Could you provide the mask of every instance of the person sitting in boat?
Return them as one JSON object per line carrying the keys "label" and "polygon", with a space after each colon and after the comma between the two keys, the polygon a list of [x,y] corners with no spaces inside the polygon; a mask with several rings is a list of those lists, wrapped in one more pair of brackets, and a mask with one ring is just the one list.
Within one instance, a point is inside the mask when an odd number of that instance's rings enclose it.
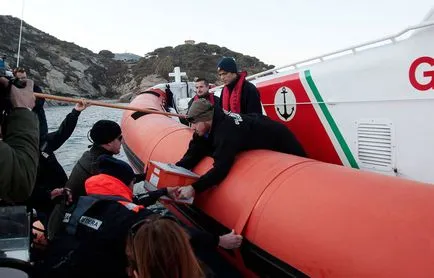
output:
{"label": "person sitting in boat", "polygon": [[[13,76],[18,79],[24,81],[28,79],[26,70],[22,67],[18,67],[13,70]],[[44,118],[39,118],[40,115],[38,115],[39,121],[43,123],[42,126],[40,123],[40,129],[41,127],[43,128],[41,132],[40,130],[41,133],[45,134],[49,131],[48,130],[46,122],[45,114],[44,113]],[[34,82],[33,88],[33,92],[40,93],[42,93],[42,89],[36,84]],[[37,106],[39,102],[43,100],[39,99],[36,99],[36,104]]]}
{"label": "person sitting in boat", "polygon": [[[81,112],[86,109],[89,105],[84,101],[77,103],[70,113],[66,116],[57,130],[52,132],[48,132],[47,123],[44,109],[43,107],[45,100],[38,98],[32,111],[37,114],[39,119],[40,143],[40,151],[38,171],[35,186],[31,196],[26,202],[28,207],[36,209],[37,213],[37,218],[46,226],[49,216],[54,207],[53,199],[68,195],[68,190],[64,188],[68,178],[63,168],[58,161],[54,153],[58,149],[70,138],[77,124]],[[72,197],[69,195],[70,202]]]}
{"label": "person sitting in boat", "polygon": [[[109,155],[119,154],[120,152],[122,137],[120,126],[116,122],[109,120],[98,120],[93,126],[89,132],[89,139],[92,143],[89,150],[83,153],[83,154],[74,167],[65,186],[71,192],[74,202],[81,196],[87,195],[84,186],[86,180],[97,173],[96,162],[98,157],[104,154]],[[65,204],[64,203],[55,207],[48,224],[48,237],[53,238],[58,229],[60,222],[63,217],[64,208]],[[136,176],[136,182],[143,181],[144,179],[144,174]]]}
{"label": "person sitting in boat", "polygon": [[189,144],[189,148],[181,160],[176,163],[176,165],[184,168],[191,169],[199,163],[204,156],[211,155],[214,159],[214,165],[210,170],[191,185],[179,188],[177,192],[179,198],[189,198],[193,196],[195,192],[200,192],[220,183],[226,176],[231,168],[236,156],[239,152],[256,149],[266,149],[289,154],[305,157],[305,151],[297,139],[289,129],[284,125],[278,122],[272,120],[265,116],[256,114],[247,114],[243,115],[232,113],[225,113],[222,109],[215,107],[205,99],[200,99],[193,103],[187,115],[187,119],[192,123],[191,127],[195,132],[192,139]]}
{"label": "person sitting in boat", "polygon": [[[129,164],[104,153],[96,161],[96,170],[98,174],[87,179],[85,183],[86,196],[81,196],[75,204],[67,209],[58,233],[48,246],[45,261],[37,269],[38,277],[127,277],[126,269],[127,263],[125,252],[125,241],[131,227],[136,223],[150,216],[154,217],[157,215],[143,206],[133,203],[133,189],[136,175]],[[225,235],[220,237],[209,234],[193,228],[187,228],[192,246],[199,245],[202,249],[203,245],[216,248],[217,244],[222,245],[222,241],[228,242],[233,240],[231,248],[238,248],[241,243],[240,236]]]}
{"label": "person sitting in boat", "polygon": [[136,278],[160,277],[173,278],[201,278],[206,277],[204,272],[191,247],[189,240],[189,235],[174,221],[170,219],[162,217],[149,217],[131,226],[127,241],[126,252],[129,264],[129,276]]}
{"label": "person sitting in boat", "polygon": [[127,163],[112,157],[111,154],[102,154],[95,161],[94,170],[96,175],[92,176],[85,181],[85,189],[87,196],[80,196],[74,205],[66,209],[63,220],[55,237],[48,245],[45,259],[43,263],[37,267],[37,277],[124,277],[128,277],[126,272],[127,262],[125,255],[125,241],[130,227],[138,221],[154,213],[144,207],[133,203],[133,188],[136,174]]}
{"label": "person sitting in boat", "polygon": [[121,129],[118,123],[110,120],[98,120],[92,127],[88,133],[88,138],[91,143],[89,151],[85,151],[74,167],[65,186],[71,190],[75,200],[81,196],[86,195],[84,184],[88,178],[97,173],[96,162],[97,158],[101,155],[106,154],[111,156],[120,153],[122,138]]}
{"label": "person sitting in boat", "polygon": [[[220,98],[209,92],[210,86],[209,82],[207,79],[203,78],[197,78],[195,82],[196,94],[188,103],[187,113],[191,106],[193,102],[193,101],[204,98],[214,105],[219,105],[220,107]],[[189,122],[182,118],[181,122],[186,125],[189,125]]]}
{"label": "person sitting in boat", "polygon": [[220,98],[209,92],[210,86],[209,82],[207,79],[203,78],[199,78],[195,81],[196,94],[190,101],[189,100],[187,112],[190,108],[194,100],[203,99],[201,98],[208,100],[211,104],[220,106]]}
{"label": "person sitting in boat", "polygon": [[[35,183],[38,164],[39,150],[39,133],[38,120],[36,116],[31,110],[35,104],[35,98],[33,94],[33,80],[26,80],[26,88],[19,88],[14,85],[10,85],[8,79],[4,77],[0,77],[0,136],[2,139],[0,142],[0,202],[24,202],[31,194]],[[8,94],[10,98],[7,98]]]}
{"label": "person sitting in boat", "polygon": [[238,72],[237,66],[235,60],[230,57],[224,57],[219,62],[217,68],[218,74],[221,80],[225,84],[220,97],[220,106],[226,111],[241,114],[255,113],[262,114],[262,108],[259,91],[254,84],[246,80],[247,72]]}

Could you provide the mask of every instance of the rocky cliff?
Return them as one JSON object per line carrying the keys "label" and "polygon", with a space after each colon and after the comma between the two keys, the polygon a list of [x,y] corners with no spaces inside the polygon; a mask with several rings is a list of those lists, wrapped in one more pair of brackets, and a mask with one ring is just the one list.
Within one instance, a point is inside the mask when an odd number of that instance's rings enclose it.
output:
{"label": "rocky cliff", "polygon": [[[218,60],[225,55],[235,57],[241,69],[246,70],[251,74],[274,67],[265,64],[254,57],[244,55],[219,46],[205,43],[192,44],[185,44],[174,47],[166,47],[157,49],[141,57],[130,54],[126,56],[115,54],[107,50],[100,51],[98,54],[72,43],[60,40],[23,22],[23,28],[20,58],[20,66],[27,69],[30,77],[36,81],[43,89],[47,93],[66,96],[79,96],[89,98],[117,98],[122,95],[142,90],[155,84],[169,81],[168,74],[176,66],[180,66],[181,70],[187,72],[188,80],[192,80],[196,77],[206,77],[212,82],[217,82],[216,65]],[[16,63],[19,37],[20,20],[10,16],[0,16],[0,55],[7,55],[7,61],[11,67],[15,67]]]}

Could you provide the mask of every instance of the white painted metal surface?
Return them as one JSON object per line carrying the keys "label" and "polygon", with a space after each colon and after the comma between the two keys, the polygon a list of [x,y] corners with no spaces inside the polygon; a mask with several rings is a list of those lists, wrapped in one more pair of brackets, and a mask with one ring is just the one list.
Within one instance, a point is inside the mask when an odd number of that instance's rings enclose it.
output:
{"label": "white painted metal surface", "polygon": [[[259,87],[266,82],[271,82],[297,73],[306,91],[310,90],[306,80],[306,70],[310,74],[323,100],[315,101],[312,97],[310,102],[296,102],[296,106],[314,104],[315,110],[319,113],[318,104],[325,104],[361,169],[392,175],[430,183],[434,183],[434,172],[432,168],[434,162],[434,92],[434,8],[421,23],[407,28],[396,34],[287,65],[250,76],[247,78]],[[386,136],[391,136],[386,140],[390,149],[390,153],[379,147],[380,140],[374,141],[371,150],[366,144],[360,133],[360,124],[369,122],[382,123],[389,127]],[[280,106],[283,103],[263,103],[263,107]],[[374,165],[374,157],[378,157],[382,165]],[[221,86],[213,89],[218,94],[221,90]],[[336,140],[332,138],[333,144],[337,144]],[[325,116],[320,116],[322,122]],[[367,155],[368,151],[372,156]]]}

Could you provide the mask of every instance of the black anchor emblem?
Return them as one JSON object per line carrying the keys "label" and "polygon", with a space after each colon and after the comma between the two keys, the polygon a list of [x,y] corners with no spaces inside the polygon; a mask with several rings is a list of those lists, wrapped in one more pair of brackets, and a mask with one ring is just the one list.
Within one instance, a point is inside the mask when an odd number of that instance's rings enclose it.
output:
{"label": "black anchor emblem", "polygon": [[284,86],[280,94],[283,94],[284,100],[283,102],[284,106],[284,111],[285,112],[281,113],[279,107],[277,107],[277,110],[280,115],[286,120],[290,117],[291,117],[294,112],[294,106],[291,107],[291,110],[289,114],[288,113],[287,109],[286,94],[289,92],[287,92],[285,87]]}

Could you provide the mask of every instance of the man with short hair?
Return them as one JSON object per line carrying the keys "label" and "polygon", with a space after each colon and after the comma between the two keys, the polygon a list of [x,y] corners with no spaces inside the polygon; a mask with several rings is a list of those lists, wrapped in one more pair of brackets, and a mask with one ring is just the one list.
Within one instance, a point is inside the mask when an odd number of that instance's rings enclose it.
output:
{"label": "man with short hair", "polygon": [[244,151],[258,149],[265,149],[304,157],[306,154],[298,140],[286,126],[278,122],[272,120],[265,116],[256,114],[247,114],[243,115],[232,113],[227,114],[219,108],[212,106],[207,100],[201,99],[192,103],[192,106],[187,115],[187,118],[192,124],[191,128],[195,130],[193,137],[189,144],[189,148],[181,160],[175,164],[188,169],[191,169],[199,163],[205,156],[210,155],[214,158],[214,163],[212,168],[191,185],[179,188],[177,193],[179,198],[189,198],[193,196],[195,191],[200,192],[220,183],[226,176],[231,168],[238,153]]}
{"label": "man with short hair", "polygon": [[241,114],[246,114],[253,113],[262,114],[262,107],[259,92],[255,86],[255,85],[246,80],[247,72],[239,72],[236,63],[234,59],[230,57],[223,57],[218,64],[217,68],[218,74],[224,85],[220,98],[220,106],[226,111]]}
{"label": "man with short hair", "polygon": [[[13,73],[14,77],[21,80],[26,80],[28,77],[25,69],[21,67],[13,69]],[[33,91],[38,93],[42,93],[42,92],[41,88],[38,85],[34,84]]]}
{"label": "man with short hair", "polygon": [[189,101],[188,106],[188,108],[187,112],[189,110],[194,100],[195,101],[203,98],[207,100],[213,105],[220,105],[220,98],[214,95],[214,93],[210,93],[209,90],[210,88],[209,81],[204,78],[199,78],[195,80],[196,95]]}

